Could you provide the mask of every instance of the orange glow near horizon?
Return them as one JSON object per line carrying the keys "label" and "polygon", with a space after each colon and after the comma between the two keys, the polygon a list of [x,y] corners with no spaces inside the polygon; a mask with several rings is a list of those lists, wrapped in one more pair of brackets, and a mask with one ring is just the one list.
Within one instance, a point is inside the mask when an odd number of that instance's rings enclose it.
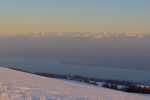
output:
{"label": "orange glow near horizon", "polygon": [[123,32],[144,33],[149,33],[150,31],[150,19],[149,21],[150,15],[149,10],[150,8],[149,3],[150,5],[150,1],[148,0],[141,1],[133,0],[129,2],[128,0],[124,1],[116,0],[112,1],[96,0],[93,1],[89,0],[81,0],[77,1],[63,0],[64,1],[57,0],[53,1],[47,0],[44,1],[38,0],[35,2],[28,0],[22,1],[18,0],[15,0],[11,1],[2,1],[0,4],[0,35],[13,34],[20,33],[41,32],[58,32],[56,31],[60,30],[63,32]]}

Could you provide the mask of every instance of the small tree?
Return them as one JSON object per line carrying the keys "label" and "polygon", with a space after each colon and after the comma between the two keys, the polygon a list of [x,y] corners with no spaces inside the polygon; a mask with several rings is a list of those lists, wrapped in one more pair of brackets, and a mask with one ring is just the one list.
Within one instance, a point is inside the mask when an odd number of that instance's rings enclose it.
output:
{"label": "small tree", "polygon": [[111,83],[111,84],[110,88],[113,89],[118,90],[118,88],[117,84]]}
{"label": "small tree", "polygon": [[110,88],[110,84],[106,82],[102,85],[102,87],[109,88]]}

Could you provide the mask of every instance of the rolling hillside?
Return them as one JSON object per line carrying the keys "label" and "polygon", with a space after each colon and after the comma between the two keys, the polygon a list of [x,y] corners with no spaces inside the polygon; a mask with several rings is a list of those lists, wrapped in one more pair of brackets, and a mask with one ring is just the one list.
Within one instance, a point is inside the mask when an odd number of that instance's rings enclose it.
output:
{"label": "rolling hillside", "polygon": [[148,96],[141,95],[137,94],[131,94],[113,90],[111,90],[90,85],[83,84],[71,82],[66,81],[57,79],[49,78],[47,78],[35,75],[17,71],[5,68],[0,68],[0,100],[150,100],[150,97]]}

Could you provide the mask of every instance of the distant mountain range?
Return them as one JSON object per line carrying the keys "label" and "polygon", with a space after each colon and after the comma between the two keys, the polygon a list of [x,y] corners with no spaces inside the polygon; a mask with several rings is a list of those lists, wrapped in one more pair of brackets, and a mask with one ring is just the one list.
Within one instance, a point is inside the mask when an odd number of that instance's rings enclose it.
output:
{"label": "distant mountain range", "polygon": [[150,38],[150,33],[129,33],[121,32],[115,33],[101,32],[97,33],[99,32],[95,33],[97,32],[40,32],[36,33],[24,33],[10,34],[4,35],[2,36],[15,37],[34,37],[38,38],[43,37],[63,37],[78,38],[91,38],[95,39],[108,38]]}

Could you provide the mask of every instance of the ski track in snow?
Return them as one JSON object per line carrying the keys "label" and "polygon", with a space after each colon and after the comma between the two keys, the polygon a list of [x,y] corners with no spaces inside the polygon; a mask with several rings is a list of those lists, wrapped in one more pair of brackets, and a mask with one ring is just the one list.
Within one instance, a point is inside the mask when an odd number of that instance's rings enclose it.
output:
{"label": "ski track in snow", "polygon": [[76,83],[71,82],[57,79],[49,78],[44,77],[26,73],[13,70],[5,68],[0,68],[0,100],[150,100],[150,97],[145,95],[141,95],[137,94],[127,93],[119,91],[112,90],[89,85]]}

